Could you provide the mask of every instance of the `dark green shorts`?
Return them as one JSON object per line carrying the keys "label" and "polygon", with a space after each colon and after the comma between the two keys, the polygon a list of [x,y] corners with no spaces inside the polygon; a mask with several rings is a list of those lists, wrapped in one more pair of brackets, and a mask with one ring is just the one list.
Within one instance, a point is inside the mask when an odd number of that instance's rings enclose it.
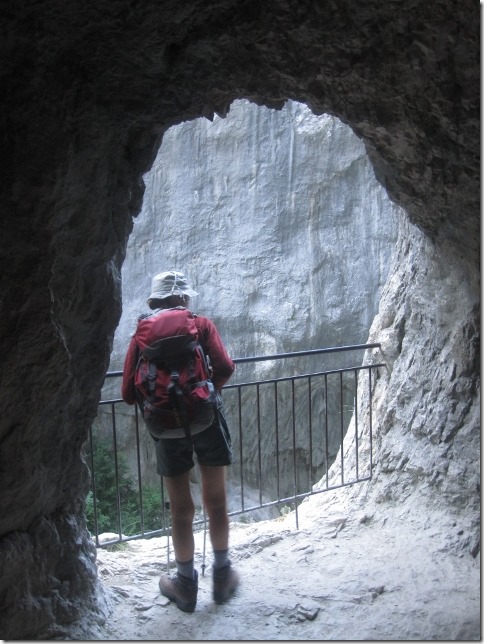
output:
{"label": "dark green shorts", "polygon": [[232,464],[233,458],[230,434],[221,405],[211,426],[199,433],[194,435],[191,440],[184,438],[170,438],[154,440],[157,460],[157,471],[161,476],[172,477],[182,474],[190,470],[194,465],[193,453],[195,453],[199,464],[210,466],[222,466]]}

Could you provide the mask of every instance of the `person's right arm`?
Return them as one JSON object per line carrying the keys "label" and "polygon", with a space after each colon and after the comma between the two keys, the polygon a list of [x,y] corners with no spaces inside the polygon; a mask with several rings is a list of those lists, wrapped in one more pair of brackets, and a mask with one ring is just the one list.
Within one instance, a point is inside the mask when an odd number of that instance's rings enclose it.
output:
{"label": "person's right arm", "polygon": [[121,393],[123,399],[127,404],[132,405],[137,402],[136,392],[134,382],[135,371],[138,359],[138,349],[134,335],[131,339],[125,359],[123,371],[123,376],[122,380]]}

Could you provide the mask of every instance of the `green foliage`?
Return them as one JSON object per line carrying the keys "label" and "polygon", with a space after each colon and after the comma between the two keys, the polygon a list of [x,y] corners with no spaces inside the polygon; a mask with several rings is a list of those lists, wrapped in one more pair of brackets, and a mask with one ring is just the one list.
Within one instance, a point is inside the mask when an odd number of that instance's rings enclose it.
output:
{"label": "green foliage", "polygon": [[[94,478],[96,497],[96,510],[98,534],[106,532],[117,532],[121,529],[122,534],[128,536],[142,533],[140,495],[138,486],[129,473],[129,468],[122,454],[117,454],[118,490],[116,488],[116,464],[112,443],[98,438],[95,442],[93,451],[94,471]],[[159,487],[143,485],[141,490],[144,530],[146,532],[162,528],[162,510],[161,493]],[[87,526],[91,533],[96,534],[95,523],[93,484],[86,500],[86,508]],[[85,452],[86,462],[91,470],[92,465],[90,449],[87,445]]]}
{"label": "green foliage", "polygon": [[290,513],[294,509],[294,505],[292,504],[289,505],[285,504],[278,508],[281,516],[284,516]]}

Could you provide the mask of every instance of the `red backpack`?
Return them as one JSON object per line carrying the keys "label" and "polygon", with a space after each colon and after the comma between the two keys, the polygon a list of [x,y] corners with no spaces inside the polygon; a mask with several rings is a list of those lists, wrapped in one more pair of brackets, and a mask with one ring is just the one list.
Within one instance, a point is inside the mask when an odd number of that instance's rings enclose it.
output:
{"label": "red backpack", "polygon": [[198,341],[198,330],[195,323],[195,315],[186,308],[179,307],[172,309],[167,309],[139,321],[135,336],[140,353],[135,373],[135,386],[141,410],[152,434],[159,438],[167,429],[176,429],[183,428],[186,436],[190,436],[192,430],[208,427],[213,421],[216,406],[214,389],[211,379],[211,371],[209,360]]}

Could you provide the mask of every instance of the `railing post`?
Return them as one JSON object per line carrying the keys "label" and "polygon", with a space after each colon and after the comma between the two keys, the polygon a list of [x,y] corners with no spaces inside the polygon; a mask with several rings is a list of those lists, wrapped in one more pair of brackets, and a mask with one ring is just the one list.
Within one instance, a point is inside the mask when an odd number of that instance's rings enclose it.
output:
{"label": "railing post", "polygon": [[372,457],[372,452],[373,454],[372,445],[372,369],[370,368],[368,369],[369,379],[369,429],[370,451],[370,478],[372,475],[373,464]]}
{"label": "railing post", "polygon": [[138,489],[140,509],[140,524],[141,534],[144,535],[144,518],[143,499],[142,484],[141,467],[140,444],[139,421],[138,408],[139,407],[135,406],[135,425],[136,439],[137,461],[138,483]]}
{"label": "railing post", "polygon": [[312,415],[312,397],[311,376],[308,376],[308,417],[309,439],[309,484],[311,491],[314,485],[313,474],[313,438]]}
{"label": "railing post", "polygon": [[274,384],[275,410],[275,431],[276,453],[276,459],[277,491],[277,498],[279,501],[281,497],[280,490],[280,473],[279,450],[279,423],[278,400],[278,385],[277,380]]}
{"label": "railing post", "polygon": [[121,503],[119,481],[119,473],[117,453],[117,444],[116,425],[116,421],[114,404],[113,402],[111,406],[112,420],[113,444],[114,453],[115,469],[116,495],[117,512],[118,520],[118,526],[119,538],[122,539],[122,526],[121,507]]}
{"label": "railing post", "polygon": [[90,450],[91,472],[91,482],[93,505],[94,525],[95,533],[95,537],[96,547],[99,547],[99,529],[97,513],[96,483],[95,471],[94,464],[94,448],[92,430],[92,426],[90,426],[89,431]]}
{"label": "railing post", "polygon": [[355,368],[354,372],[355,384],[354,407],[353,414],[354,418],[355,432],[355,452],[356,480],[360,479],[359,478],[359,449],[358,426],[358,383],[357,372]]}
{"label": "railing post", "polygon": [[339,375],[340,389],[340,451],[340,455],[341,477],[341,485],[344,485],[344,452],[343,448],[344,438],[344,418],[343,395],[343,374],[341,371]]}
{"label": "railing post", "polygon": [[239,447],[240,479],[241,501],[241,507],[243,512],[245,505],[244,492],[244,488],[243,465],[244,463],[243,458],[244,457],[243,450],[243,442],[242,419],[242,407],[241,386],[237,387],[238,413],[239,437]]}
{"label": "railing post", "polygon": [[292,432],[293,454],[293,475],[294,497],[295,511],[296,529],[299,529],[298,509],[297,500],[297,463],[296,440],[296,425],[295,394],[295,383],[294,379],[291,380],[292,404]]}
{"label": "railing post", "polygon": [[260,387],[259,382],[256,386],[256,396],[257,430],[258,461],[259,502],[261,506],[263,502],[262,491],[262,460],[261,437],[261,427],[260,404]]}
{"label": "railing post", "polygon": [[328,385],[327,374],[324,375],[325,409],[325,463],[326,469],[325,473],[326,485],[326,489],[330,488],[329,487],[329,439],[328,416]]}

